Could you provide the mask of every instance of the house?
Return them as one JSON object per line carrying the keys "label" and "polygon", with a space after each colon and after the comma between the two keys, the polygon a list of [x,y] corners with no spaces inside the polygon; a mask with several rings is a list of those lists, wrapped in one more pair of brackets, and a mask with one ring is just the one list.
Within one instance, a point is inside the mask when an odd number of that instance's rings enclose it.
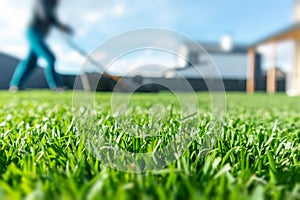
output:
{"label": "house", "polygon": [[276,45],[282,42],[287,41],[293,41],[294,45],[294,65],[292,69],[292,75],[287,78],[287,80],[289,83],[289,88],[287,88],[287,93],[291,95],[300,95],[300,1],[296,0],[294,7],[294,23],[291,25],[265,37],[256,42],[249,47],[248,52],[249,59],[248,68],[249,73],[247,79],[247,92],[252,93],[257,90],[256,80],[258,78],[255,72],[257,69],[257,61],[255,56],[259,46],[267,44],[271,46],[272,50],[272,54],[270,62],[271,63],[268,69],[266,81],[267,86],[266,89],[268,93],[276,93],[278,86],[278,79],[276,71],[277,66],[276,59],[277,58],[276,51]]}
{"label": "house", "polygon": [[182,55],[188,59],[185,61],[179,61],[179,67],[174,69],[174,75],[172,75],[172,70],[165,73],[165,77],[169,78],[175,75],[175,71],[178,72],[186,78],[200,78],[198,73],[195,71],[199,70],[202,72],[208,72],[205,74],[203,74],[204,78],[217,78],[215,73],[209,73],[209,68],[214,67],[213,64],[219,70],[220,76],[224,79],[230,79],[245,80],[247,76],[247,46],[239,45],[235,45],[232,49],[228,50],[223,49],[221,45],[217,43],[198,43],[204,48],[202,49],[193,46],[197,45],[199,44],[184,43],[182,49],[185,48],[185,53],[178,53]]}
{"label": "house", "polygon": [[[233,45],[230,38],[226,35],[221,41],[221,43],[217,43],[211,42],[212,43],[202,42],[196,43],[188,42],[184,42],[178,52],[178,54],[187,59],[178,59],[178,67],[168,70],[164,74],[164,78],[169,79],[175,79],[181,77],[183,77],[189,81],[192,87],[196,90],[208,90],[204,80],[205,79],[222,79],[226,90],[229,91],[245,91],[246,89],[247,70],[248,56],[247,57],[248,46],[237,44]],[[262,74],[260,67],[256,67],[256,75],[260,77]],[[260,61],[260,56],[257,52],[255,60]],[[258,61],[257,65],[259,65]]]}

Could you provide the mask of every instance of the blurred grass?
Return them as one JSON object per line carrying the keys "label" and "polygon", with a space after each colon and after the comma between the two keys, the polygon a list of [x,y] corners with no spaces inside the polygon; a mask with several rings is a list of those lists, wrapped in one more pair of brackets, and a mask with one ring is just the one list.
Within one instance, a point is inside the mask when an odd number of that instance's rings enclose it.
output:
{"label": "blurred grass", "polygon": [[[20,199],[26,197],[30,199],[100,199],[217,199],[300,199],[300,97],[290,98],[283,94],[269,95],[262,93],[247,95],[243,93],[227,93],[227,113],[220,135],[213,149],[203,158],[199,157],[201,149],[201,144],[195,141],[190,144],[188,149],[180,159],[164,169],[154,173],[134,174],[118,171],[104,167],[86,148],[82,138],[76,127],[76,116],[72,108],[72,92],[60,93],[52,93],[48,91],[27,91],[14,94],[0,91],[0,199]],[[167,107],[174,101],[174,96],[169,93],[160,93],[156,94],[135,94],[134,103],[130,105],[134,116],[143,123],[145,109],[158,102]],[[111,93],[96,93],[97,119],[107,126],[113,126],[113,119],[110,113],[110,101]],[[210,99],[208,93],[197,93],[199,104],[203,113],[199,120],[203,121],[199,130],[200,134],[204,134],[210,111]],[[119,134],[111,127],[109,134],[116,138]],[[131,141],[127,141],[128,149],[132,148]],[[175,124],[170,123],[166,125],[171,127]],[[178,106],[173,109],[178,111]]]}

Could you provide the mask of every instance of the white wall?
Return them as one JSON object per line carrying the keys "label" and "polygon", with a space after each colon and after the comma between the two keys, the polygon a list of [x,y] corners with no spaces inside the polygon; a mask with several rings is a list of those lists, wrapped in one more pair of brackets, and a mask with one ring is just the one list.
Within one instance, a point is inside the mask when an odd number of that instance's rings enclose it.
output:
{"label": "white wall", "polygon": [[179,71],[180,74],[188,78],[201,78],[200,74],[197,72],[200,72],[204,78],[215,78],[217,77],[216,72],[213,68],[217,69],[220,73],[221,77],[224,79],[246,79],[247,75],[247,54],[210,54],[210,56],[212,60],[208,57],[203,58],[206,60],[205,65],[197,66],[196,67],[197,69],[190,67]]}
{"label": "white wall", "polygon": [[247,75],[247,62],[248,64],[247,54],[238,54],[222,55],[218,54],[220,55],[211,55],[211,56],[217,67],[220,71],[223,78],[246,79]]}

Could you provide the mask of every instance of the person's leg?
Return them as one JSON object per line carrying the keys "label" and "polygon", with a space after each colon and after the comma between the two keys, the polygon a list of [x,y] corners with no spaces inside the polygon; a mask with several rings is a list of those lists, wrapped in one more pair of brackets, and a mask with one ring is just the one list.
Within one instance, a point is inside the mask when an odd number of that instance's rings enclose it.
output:
{"label": "person's leg", "polygon": [[44,68],[44,72],[49,88],[53,88],[60,87],[61,85],[61,78],[57,72],[56,74],[55,67],[55,58],[54,54],[53,54],[45,43],[43,37],[34,31],[31,31],[29,34],[30,39],[31,43],[31,46],[34,52],[37,56],[42,58],[46,61],[47,65],[45,69]]}
{"label": "person's leg", "polygon": [[11,86],[9,87],[20,87],[20,86],[29,76],[36,66],[37,58],[33,51],[30,51],[28,55],[25,60],[21,61],[20,62],[15,70],[9,85]]}

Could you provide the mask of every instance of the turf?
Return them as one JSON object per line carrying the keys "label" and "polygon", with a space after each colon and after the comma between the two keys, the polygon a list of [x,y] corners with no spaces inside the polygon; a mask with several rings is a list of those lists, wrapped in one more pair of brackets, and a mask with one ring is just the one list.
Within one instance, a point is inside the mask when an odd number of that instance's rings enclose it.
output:
{"label": "turf", "polygon": [[[204,157],[200,156],[202,148],[201,139],[205,134],[210,117],[210,101],[208,93],[201,93],[197,94],[202,115],[198,117],[199,123],[197,140],[190,143],[187,149],[179,159],[163,169],[154,172],[140,173],[128,173],[106,167],[102,161],[95,158],[87,148],[84,139],[77,126],[78,111],[72,108],[72,92],[57,94],[46,91],[30,91],[13,94],[0,91],[0,199],[55,199],[59,198],[66,199],[300,199],[300,97],[289,98],[283,94],[270,95],[262,94],[248,95],[241,93],[227,93],[227,108],[226,117],[223,123],[214,147]],[[136,138],[120,137],[121,131],[115,128],[114,116],[110,112],[110,93],[97,93],[96,98],[96,120],[99,126],[108,128],[106,133],[124,149],[133,152],[152,151],[159,139],[137,142]],[[146,113],[146,108],[158,102],[169,110],[174,110],[162,132],[164,140],[168,140],[180,126],[176,113],[180,108],[171,105],[175,97],[169,93],[159,93],[157,94],[137,94],[129,108],[131,117],[141,126],[149,123]]]}

